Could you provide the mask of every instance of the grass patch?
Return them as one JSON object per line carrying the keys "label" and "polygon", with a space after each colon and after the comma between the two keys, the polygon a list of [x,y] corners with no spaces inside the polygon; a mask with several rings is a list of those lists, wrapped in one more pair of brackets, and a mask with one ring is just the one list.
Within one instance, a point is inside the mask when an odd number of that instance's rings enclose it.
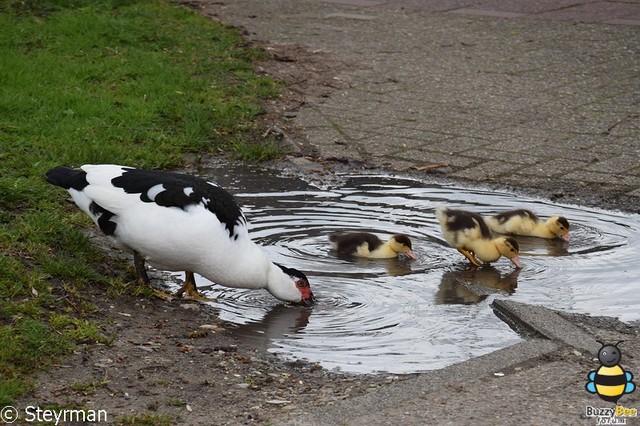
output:
{"label": "grass patch", "polygon": [[274,141],[267,141],[269,140],[259,143],[243,141],[239,141],[233,144],[234,155],[237,159],[245,161],[265,161],[277,158],[282,156],[282,150],[278,144]]}
{"label": "grass patch", "polygon": [[135,426],[168,426],[174,424],[173,417],[169,415],[165,414],[158,414],[140,413],[131,415],[123,416],[117,419],[116,422],[117,425]]}
{"label": "grass patch", "polygon": [[110,343],[110,339],[102,334],[99,325],[90,319],[97,309],[81,299],[87,284],[108,286],[116,296],[125,293],[132,273],[122,274],[122,262],[109,258],[90,243],[80,230],[91,222],[66,202],[66,193],[45,183],[44,172],[57,165],[76,166],[87,163],[117,163],[146,168],[176,168],[182,165],[185,152],[203,154],[226,151],[246,160],[262,160],[282,154],[273,144],[262,142],[253,119],[262,112],[261,100],[278,95],[278,83],[253,73],[253,62],[263,54],[247,46],[236,32],[165,0],[4,0],[0,5],[0,195],[0,405],[9,404],[33,386],[32,374],[81,342]]}
{"label": "grass patch", "polygon": [[77,382],[73,383],[70,387],[73,391],[81,394],[86,396],[91,395],[95,393],[97,389],[107,386],[110,382],[106,377],[106,373],[104,378],[91,381],[87,382]]}
{"label": "grass patch", "polygon": [[175,407],[183,407],[187,405],[187,402],[181,399],[172,399],[165,401],[165,403],[166,406]]}

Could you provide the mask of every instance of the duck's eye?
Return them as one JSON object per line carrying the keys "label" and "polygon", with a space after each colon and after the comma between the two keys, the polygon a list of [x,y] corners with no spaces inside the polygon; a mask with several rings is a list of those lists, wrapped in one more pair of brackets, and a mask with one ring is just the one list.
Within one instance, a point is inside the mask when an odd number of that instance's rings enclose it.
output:
{"label": "duck's eye", "polygon": [[302,288],[306,286],[305,285],[304,281],[300,280],[298,281],[296,281],[296,285],[298,288]]}

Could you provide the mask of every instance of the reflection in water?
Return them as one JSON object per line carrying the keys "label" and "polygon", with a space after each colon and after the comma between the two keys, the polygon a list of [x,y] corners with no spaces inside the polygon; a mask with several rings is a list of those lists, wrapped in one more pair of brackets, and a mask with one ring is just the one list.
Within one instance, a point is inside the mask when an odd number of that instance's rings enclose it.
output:
{"label": "reflection in water", "polygon": [[509,295],[513,293],[517,286],[517,278],[522,269],[513,269],[504,275],[497,269],[493,266],[489,265],[478,267],[471,265],[467,269],[445,272],[442,276],[440,284],[435,300],[436,304],[470,304],[477,303],[484,300],[491,294],[500,294]]}
{"label": "reflection in water", "polygon": [[308,325],[310,317],[313,309],[304,307],[293,307],[282,304],[278,304],[271,309],[260,321],[243,324],[238,326],[234,331],[234,335],[245,341],[260,350],[267,351],[272,345],[274,341],[289,337],[301,331]]}
{"label": "reflection in water", "polygon": [[[571,243],[560,239],[546,239],[530,237],[514,236],[517,240],[521,251],[527,253],[528,256],[550,256],[552,257],[567,256],[571,255],[570,247],[575,249],[575,245],[571,247]],[[572,233],[577,234],[576,226],[572,225]]]}
{"label": "reflection in water", "polygon": [[[494,315],[489,305],[494,298],[507,297],[517,301],[542,305],[561,310],[619,317],[624,321],[640,319],[640,293],[637,288],[640,265],[633,261],[640,246],[640,217],[576,206],[553,204],[547,201],[493,191],[426,184],[416,180],[383,176],[350,176],[330,188],[319,188],[297,179],[273,176],[272,172],[225,170],[212,171],[212,178],[235,193],[249,221],[252,238],[264,247],[273,261],[301,270],[308,276],[318,303],[310,310],[284,306],[265,291],[222,288],[198,277],[198,282],[224,320],[238,324],[237,335],[288,359],[308,359],[330,369],[367,373],[379,371],[406,373],[439,368],[519,342],[521,338]],[[505,258],[483,268],[469,268],[468,262],[445,242],[433,210],[442,204],[486,214],[525,207],[544,217],[562,213],[571,223],[571,240],[568,244],[560,241],[518,237],[524,269],[515,270]],[[418,260],[410,261],[401,258],[380,260],[339,258],[331,250],[328,234],[353,230],[374,233],[382,237],[398,233],[406,234],[411,238]]]}
{"label": "reflection in water", "polygon": [[331,250],[330,255],[344,261],[352,264],[355,269],[371,266],[373,261],[377,265],[384,265],[389,276],[400,276],[409,274],[412,272],[411,265],[412,260],[402,256],[398,258],[382,259],[370,259],[339,253],[335,250]]}

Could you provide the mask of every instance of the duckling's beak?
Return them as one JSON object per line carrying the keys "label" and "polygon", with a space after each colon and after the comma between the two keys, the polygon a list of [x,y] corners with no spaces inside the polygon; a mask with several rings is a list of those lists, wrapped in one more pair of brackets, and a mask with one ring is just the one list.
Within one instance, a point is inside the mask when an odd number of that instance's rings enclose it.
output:
{"label": "duckling's beak", "polygon": [[416,260],[417,260],[417,256],[414,251],[410,250],[404,253],[404,254],[411,259]]}
{"label": "duckling's beak", "polygon": [[516,255],[508,259],[515,265],[516,268],[522,268],[522,266],[521,262],[519,258],[520,257]]}
{"label": "duckling's beak", "polygon": [[570,238],[568,232],[567,234],[561,235],[561,239],[564,241],[569,242]]}

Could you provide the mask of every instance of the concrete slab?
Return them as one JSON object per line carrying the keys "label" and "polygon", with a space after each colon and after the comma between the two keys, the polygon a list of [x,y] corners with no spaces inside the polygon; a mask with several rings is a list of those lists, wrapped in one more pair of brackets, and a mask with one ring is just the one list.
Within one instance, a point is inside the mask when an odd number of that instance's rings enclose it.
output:
{"label": "concrete slab", "polygon": [[503,299],[499,299],[494,301],[491,305],[497,315],[515,329],[527,334],[531,333],[554,341],[568,345],[587,353],[597,353],[601,345],[596,342],[595,338],[563,318],[555,312],[541,306],[531,305]]}

